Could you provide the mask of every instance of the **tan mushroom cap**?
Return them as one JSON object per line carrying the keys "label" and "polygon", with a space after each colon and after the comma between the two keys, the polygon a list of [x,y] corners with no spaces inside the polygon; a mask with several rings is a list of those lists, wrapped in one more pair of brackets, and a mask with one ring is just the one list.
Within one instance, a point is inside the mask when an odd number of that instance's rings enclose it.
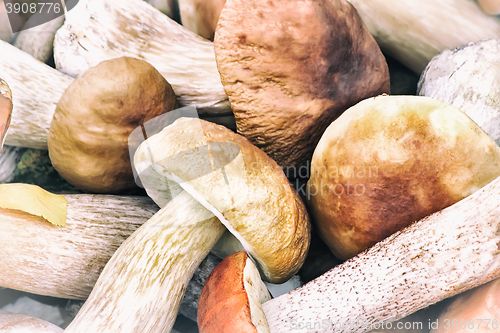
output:
{"label": "tan mushroom cap", "polygon": [[262,303],[272,298],[261,280],[257,269],[245,252],[238,252],[226,258],[214,269],[201,292],[198,308],[198,325],[201,333],[214,333],[253,332],[258,333],[269,332],[266,319],[261,307]]}
{"label": "tan mushroom cap", "polygon": [[238,131],[267,153],[282,166],[292,166],[300,164],[310,158],[317,142],[328,125],[349,107],[365,98],[389,92],[389,75],[386,61],[374,39],[366,29],[354,8],[345,0],[318,1],[310,0],[232,0],[226,4],[220,16],[214,44],[219,72],[236,118]]}
{"label": "tan mushroom cap", "polygon": [[321,235],[335,255],[342,259],[349,258],[415,221],[442,209],[468,196],[500,175],[500,148],[466,114],[455,108],[427,97],[407,96],[378,96],[364,101],[349,109],[326,130],[314,153],[308,189],[310,197],[310,205]]}
{"label": "tan mushroom cap", "polygon": [[1,149],[5,140],[6,133],[10,123],[13,106],[12,101],[12,94],[10,89],[8,85],[4,80],[0,79],[0,149]]}
{"label": "tan mushroom cap", "polygon": [[126,57],[105,61],[90,69],[72,83],[67,89],[59,102],[49,131],[48,144],[50,158],[55,169],[70,183],[82,190],[101,193],[117,192],[134,187],[134,180],[130,162],[128,146],[128,137],[135,128],[150,119],[174,108],[175,104],[175,95],[170,85],[154,67],[142,60]]}
{"label": "tan mushroom cap", "polygon": [[496,15],[500,14],[500,1],[496,0],[478,0],[480,6],[485,13],[492,15]]}
{"label": "tan mushroom cap", "polygon": [[500,316],[500,279],[496,280],[458,296],[447,308],[440,316],[438,320],[439,326],[437,329],[430,331],[433,333],[465,333],[469,332],[480,333],[489,333],[498,332]]}
{"label": "tan mushroom cap", "polygon": [[221,126],[194,118],[181,118],[144,142],[135,153],[134,163],[139,175],[152,166],[157,174],[157,180],[152,180],[153,184],[161,184],[161,179],[166,177],[179,184],[204,206],[211,211],[242,244],[257,262],[260,269],[267,280],[277,283],[285,281],[298,271],[304,261],[310,242],[310,229],[309,220],[304,204],[290,185],[282,170],[273,160],[243,137]]}

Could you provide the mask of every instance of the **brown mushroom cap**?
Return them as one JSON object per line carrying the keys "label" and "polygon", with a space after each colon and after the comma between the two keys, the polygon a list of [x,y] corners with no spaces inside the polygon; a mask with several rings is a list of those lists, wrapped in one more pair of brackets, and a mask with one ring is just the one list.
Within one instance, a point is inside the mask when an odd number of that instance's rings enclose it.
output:
{"label": "brown mushroom cap", "polygon": [[464,113],[453,107],[426,97],[408,96],[378,96],[364,101],[349,109],[326,130],[314,153],[308,189],[312,211],[322,237],[336,256],[342,259],[351,257],[411,223],[442,209],[468,196],[500,175],[500,148]]}
{"label": "brown mushroom cap", "polygon": [[243,332],[247,333],[254,332],[269,332],[264,314],[261,308],[261,304],[270,299],[270,294],[261,280],[257,269],[249,257],[242,251],[225,258],[212,272],[201,293],[198,308],[198,322],[200,333],[224,333]]}
{"label": "brown mushroom cap", "polygon": [[51,161],[56,170],[70,183],[83,190],[102,193],[115,192],[131,188],[135,185],[129,157],[128,136],[138,126],[144,122],[174,108],[175,104],[175,95],[170,85],[156,69],[145,61],[126,57],[105,61],[90,69],[72,83],[67,89],[58,104],[51,126],[48,138],[48,146]]}
{"label": "brown mushroom cap", "polygon": [[155,186],[162,187],[166,178],[178,184],[206,208],[211,211],[242,244],[244,249],[255,259],[264,277],[274,283],[284,282],[297,272],[304,262],[310,244],[310,231],[309,218],[303,202],[291,186],[281,168],[268,156],[243,137],[222,126],[192,118],[181,118],[141,144],[134,157],[134,165],[142,180],[148,179],[146,188],[151,197],[156,197],[150,194]]}
{"label": "brown mushroom cap", "polygon": [[12,101],[12,94],[10,89],[6,82],[0,79],[0,149],[1,149],[5,140],[6,133],[10,123],[13,106]]}
{"label": "brown mushroom cap", "polygon": [[267,153],[282,166],[298,165],[311,157],[314,148],[326,127],[346,109],[365,98],[389,91],[389,75],[386,61],[374,39],[365,28],[355,9],[345,0],[318,1],[308,0],[234,0],[227,3],[221,13],[215,38],[216,57],[221,78],[236,118],[238,131]]}
{"label": "brown mushroom cap", "polygon": [[440,316],[438,320],[438,328],[432,331],[432,333],[489,333],[498,332],[500,323],[500,279],[497,280],[467,292],[457,297]]}

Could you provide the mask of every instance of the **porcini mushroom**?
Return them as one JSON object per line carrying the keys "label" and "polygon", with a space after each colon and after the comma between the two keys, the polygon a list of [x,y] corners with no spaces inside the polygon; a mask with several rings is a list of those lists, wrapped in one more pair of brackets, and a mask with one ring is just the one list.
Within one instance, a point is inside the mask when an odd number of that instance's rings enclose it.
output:
{"label": "porcini mushroom", "polygon": [[500,2],[497,0],[478,0],[478,2],[480,6],[484,12],[490,15],[496,15],[500,14]]}
{"label": "porcini mushroom", "polygon": [[226,0],[178,0],[180,16],[182,25],[199,35],[209,40],[213,40],[220,13],[226,2]]}
{"label": "porcini mushroom", "polygon": [[174,93],[170,85],[156,69],[146,62],[135,58],[123,57],[105,61],[90,69],[74,81],[66,90],[58,104],[51,125],[48,138],[49,155],[54,168],[70,183],[76,187],[86,191],[103,193],[118,192],[135,186],[129,155],[128,138],[133,130],[148,120],[173,109],[176,102]]}
{"label": "porcini mushroom", "polygon": [[[102,270],[117,248],[146,221],[158,211],[157,207],[148,198],[102,195],[64,195],[68,203],[66,225],[63,229],[55,227],[35,216],[0,209],[0,287],[8,288],[40,295],[68,299],[85,300],[92,290]],[[210,254],[196,272],[192,281],[187,285],[186,294],[180,308],[181,313],[196,321],[196,306],[198,297],[205,281],[213,268],[220,260]]]}
{"label": "porcini mushroom", "polygon": [[500,175],[500,147],[469,118],[461,111],[444,103],[426,97],[410,96],[379,96],[364,101],[349,109],[327,129],[315,150],[311,166],[311,176],[308,183],[310,204],[320,235],[338,258],[346,260],[417,220],[442,209],[468,196]]}
{"label": "porcini mushroom", "polygon": [[383,50],[417,73],[421,73],[430,60],[436,55],[445,50],[463,46],[471,42],[495,38],[500,35],[500,20],[495,17],[489,16],[483,12],[475,1],[467,0],[407,0],[403,1],[397,0],[348,0],[357,10],[370,31],[375,37]]}
{"label": "porcini mushroom", "polygon": [[437,328],[430,331],[433,333],[465,333],[469,332],[480,333],[489,333],[497,331],[500,327],[499,319],[500,317],[500,279],[496,280],[456,297],[452,302],[440,316],[437,322]]}
{"label": "porcini mushroom", "polygon": [[2,150],[8,128],[9,128],[13,106],[12,101],[12,93],[8,85],[5,81],[0,78],[0,151]]}
{"label": "porcini mushroom", "polygon": [[3,333],[30,333],[34,332],[39,333],[61,333],[65,330],[53,324],[43,320],[25,315],[21,314],[0,313],[0,331]]}
{"label": "porcini mushroom", "polygon": [[282,282],[295,273],[304,261],[309,242],[309,224],[304,205],[291,187],[279,166],[266,155],[243,138],[223,127],[197,119],[181,118],[141,144],[135,155],[135,166],[145,186],[159,186],[167,181],[178,184],[182,191],[123,243],[107,264],[88,300],[66,331],[71,332],[94,331],[109,331],[132,332],[136,331],[165,332],[172,327],[186,283],[199,263],[222,234],[225,226],[240,240],[255,260],[264,277],[273,282]]}
{"label": "porcini mushroom", "polygon": [[212,272],[201,293],[198,309],[198,324],[200,333],[247,332],[263,333],[269,331],[266,319],[261,304],[271,299],[271,295],[262,281],[258,270],[253,262],[245,252],[238,252],[222,261]]}
{"label": "porcini mushroom", "polygon": [[219,71],[236,119],[238,131],[266,152],[282,166],[293,166],[300,165],[311,157],[313,149],[326,127],[347,108],[363,99],[389,91],[389,75],[385,59],[373,38],[365,28],[356,12],[346,0],[336,0],[319,2],[310,0],[290,1],[276,1],[233,0],[227,3],[220,16],[214,44]]}
{"label": "porcini mushroom", "polygon": [[500,278],[500,254],[498,250],[500,221],[500,177],[483,188],[452,206],[425,218],[403,230],[391,236],[354,258],[334,268],[322,276],[300,288],[262,304],[271,332],[320,332],[361,333],[367,331],[377,323],[397,320],[437,302],[488,282]]}
{"label": "porcini mushroom", "polygon": [[500,98],[500,57],[500,39],[496,39],[469,44],[463,48],[452,50],[447,50],[432,59],[421,76],[418,88],[419,95],[431,97],[448,103],[462,110],[500,145]]}

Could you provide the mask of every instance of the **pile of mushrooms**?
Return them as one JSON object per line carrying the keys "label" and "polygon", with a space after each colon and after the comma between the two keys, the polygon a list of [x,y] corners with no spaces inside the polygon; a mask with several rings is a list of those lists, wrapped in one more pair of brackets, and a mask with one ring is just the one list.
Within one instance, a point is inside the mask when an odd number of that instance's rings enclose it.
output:
{"label": "pile of mushrooms", "polygon": [[[85,302],[65,332],[158,333],[174,331],[179,314],[197,322],[200,333],[239,332],[378,332],[374,327],[405,318],[429,306],[453,297],[429,328],[433,332],[465,332],[476,318],[497,319],[500,271],[500,61],[500,21],[496,2],[484,0],[371,0],[164,0],[80,0],[60,18],[32,27],[35,16],[16,34],[11,30],[4,1],[0,1],[0,149],[0,200],[0,288]],[[47,150],[52,168],[67,182],[71,192],[51,193],[35,184],[9,183],[17,152],[16,147]],[[306,284],[277,296],[273,286],[299,280],[317,246],[338,260]],[[63,332],[61,328],[34,316],[0,313],[0,332]],[[384,55],[401,64],[418,83],[417,96],[390,96],[391,72]],[[294,189],[295,174],[306,170]]]}

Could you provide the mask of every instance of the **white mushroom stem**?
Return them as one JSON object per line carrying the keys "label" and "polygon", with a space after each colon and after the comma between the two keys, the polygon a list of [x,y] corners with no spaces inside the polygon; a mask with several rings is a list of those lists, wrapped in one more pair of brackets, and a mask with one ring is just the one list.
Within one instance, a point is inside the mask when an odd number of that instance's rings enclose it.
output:
{"label": "white mushroom stem", "polygon": [[57,103],[67,87],[74,80],[37,60],[30,55],[5,42],[0,41],[0,77],[7,81],[12,91],[13,101],[13,109],[10,127],[6,139],[5,145],[47,149],[47,136],[50,125]]}
{"label": "white mushroom stem", "polygon": [[471,42],[500,37],[500,19],[485,14],[474,0],[442,0],[438,1],[432,0],[348,0],[357,10],[370,31],[374,35],[382,49],[419,74],[431,59],[443,50],[456,48]]}
{"label": "white mushroom stem", "polygon": [[[8,214],[0,209],[0,286],[35,294],[61,298],[85,300],[92,290],[102,270],[118,247],[149,218],[157,211],[157,207],[148,198],[93,195],[65,195],[68,202],[68,210],[67,225],[63,228],[57,228],[47,223],[34,220],[25,215]],[[219,260],[210,254],[196,272],[193,279],[187,287],[186,294],[181,306],[181,313],[187,317],[196,320],[197,299],[208,276]]]}
{"label": "white mushroom stem", "polygon": [[123,243],[105,267],[93,291],[73,322],[68,327],[65,332],[69,333],[74,332],[136,332],[161,333],[170,331],[175,321],[181,300],[187,284],[196,269],[224,232],[225,228],[213,214],[202,206],[186,192],[182,192],[171,201]]}
{"label": "white mushroom stem", "polygon": [[[15,39],[14,44],[16,47],[30,54],[35,58],[44,63],[49,60],[53,53],[53,44],[56,31],[61,27],[64,21],[64,16],[60,16],[48,22],[22,31],[18,33]],[[31,19],[40,19],[38,15],[34,15]],[[26,22],[29,23],[30,19]]]}
{"label": "white mushroom stem", "polygon": [[212,43],[189,31],[142,0],[81,0],[66,16],[65,25],[57,32],[54,44],[54,54],[57,68],[68,75],[77,76],[90,67],[108,59],[123,56],[137,57],[150,63],[162,74],[172,86],[182,105],[215,105],[213,109],[226,112],[229,106],[218,72]]}
{"label": "white mushroom stem", "polygon": [[19,314],[0,313],[0,332],[5,333],[27,333],[31,332],[42,333],[62,333],[63,329],[55,325],[43,320],[25,315]]}
{"label": "white mushroom stem", "polygon": [[452,206],[430,216],[377,244],[367,251],[337,267],[303,287],[263,304],[271,332],[365,332],[378,323],[397,320],[439,301],[488,282],[500,276],[500,177],[487,186]]}

